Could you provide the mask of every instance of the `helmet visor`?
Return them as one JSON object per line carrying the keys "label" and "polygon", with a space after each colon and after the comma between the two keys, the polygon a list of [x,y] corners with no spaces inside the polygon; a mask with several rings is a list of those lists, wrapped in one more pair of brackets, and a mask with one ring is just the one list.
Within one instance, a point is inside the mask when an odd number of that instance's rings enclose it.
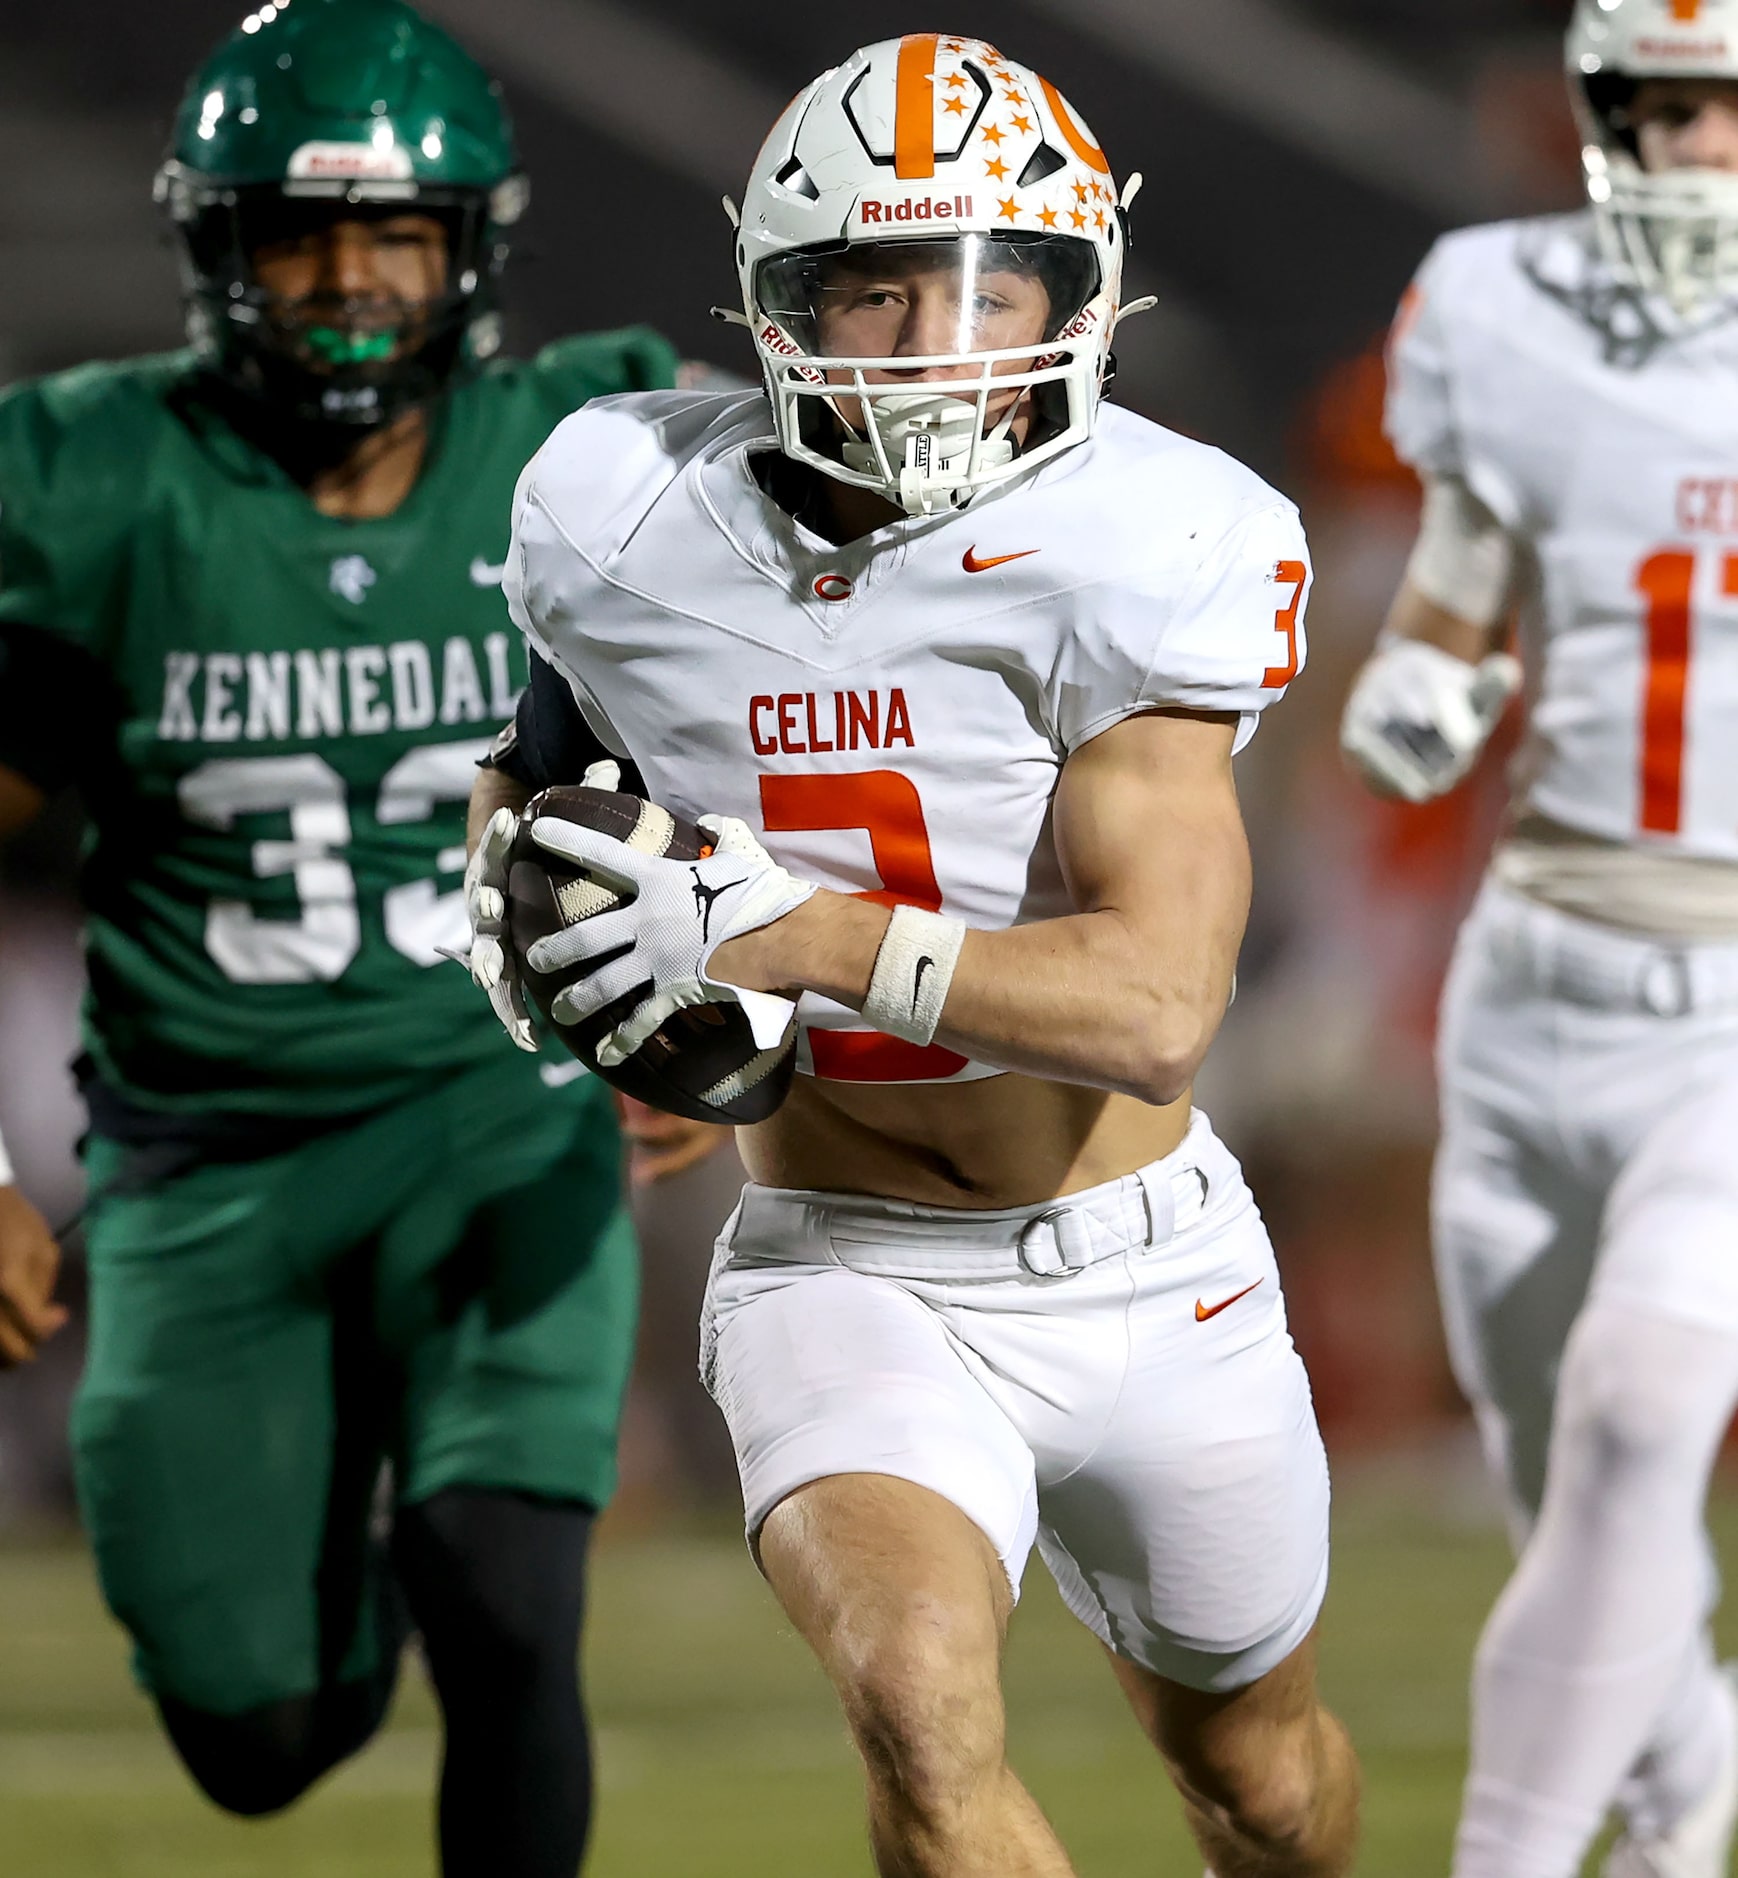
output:
{"label": "helmet visor", "polygon": [[981,354],[1037,352],[1062,335],[1101,291],[1103,267],[1092,243],[1061,235],[968,234],[883,242],[833,244],[776,255],[760,265],[755,282],[758,305],[808,357],[869,365],[879,361],[938,361]]}

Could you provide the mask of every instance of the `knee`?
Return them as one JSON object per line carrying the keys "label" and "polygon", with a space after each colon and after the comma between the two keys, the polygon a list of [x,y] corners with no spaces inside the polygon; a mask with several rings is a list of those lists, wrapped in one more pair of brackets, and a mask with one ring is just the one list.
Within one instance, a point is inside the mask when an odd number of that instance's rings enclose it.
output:
{"label": "knee", "polygon": [[1595,1310],[1578,1325],[1565,1352],[1559,1387],[1551,1469],[1565,1472],[1568,1483],[1580,1478],[1603,1496],[1615,1480],[1634,1475],[1659,1476],[1660,1463],[1687,1448],[1700,1449],[1708,1437],[1689,1408],[1673,1366],[1639,1361],[1631,1343],[1632,1324],[1614,1321]]}
{"label": "knee", "polygon": [[1320,1735],[1323,1720],[1319,1713],[1281,1730],[1262,1730],[1260,1738],[1220,1742],[1171,1768],[1184,1797],[1247,1847],[1277,1859],[1298,1856],[1313,1846],[1322,1804],[1323,1768]]}
{"label": "knee", "polygon": [[309,1697],[297,1697],[235,1715],[213,1714],[163,1697],[158,1705],[165,1728],[189,1775],[214,1804],[232,1814],[253,1819],[279,1812],[301,1797],[324,1767],[315,1751],[315,1702]]}

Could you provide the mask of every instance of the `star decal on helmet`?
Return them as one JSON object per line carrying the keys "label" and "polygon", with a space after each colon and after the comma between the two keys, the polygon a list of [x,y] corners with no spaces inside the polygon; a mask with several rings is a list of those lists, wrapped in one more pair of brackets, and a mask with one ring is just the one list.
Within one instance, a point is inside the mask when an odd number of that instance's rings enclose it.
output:
{"label": "star decal on helmet", "polygon": [[1018,212],[1018,204],[1015,198],[1011,197],[1004,199],[999,199],[997,216],[1012,222],[1017,220]]}
{"label": "star decal on helmet", "polygon": [[998,157],[986,163],[986,170],[987,174],[999,181],[1005,178],[1008,168],[1007,163]]}

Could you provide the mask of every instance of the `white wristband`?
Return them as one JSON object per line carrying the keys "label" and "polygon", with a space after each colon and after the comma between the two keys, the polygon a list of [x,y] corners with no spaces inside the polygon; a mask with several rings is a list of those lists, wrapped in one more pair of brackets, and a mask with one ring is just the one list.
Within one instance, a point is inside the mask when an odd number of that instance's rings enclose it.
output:
{"label": "white wristband", "polygon": [[879,950],[862,1014],[876,1029],[917,1045],[929,1045],[936,1032],[967,929],[962,921],[900,905],[894,910]]}
{"label": "white wristband", "polygon": [[15,1172],[6,1151],[4,1138],[0,1136],[0,1186],[7,1186],[15,1183]]}

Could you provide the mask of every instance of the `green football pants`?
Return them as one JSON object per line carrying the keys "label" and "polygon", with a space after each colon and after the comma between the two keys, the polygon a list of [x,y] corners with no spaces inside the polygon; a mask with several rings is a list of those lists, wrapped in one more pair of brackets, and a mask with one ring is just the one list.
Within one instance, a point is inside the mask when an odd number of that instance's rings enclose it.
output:
{"label": "green football pants", "polygon": [[548,1089],[535,1062],[515,1054],[292,1150],[246,1163],[209,1162],[137,1192],[129,1188],[127,1151],[100,1137],[89,1145],[90,1348],[72,1426],[78,1493],[108,1605],[135,1638],[137,1673],[150,1690],[212,1713],[234,1713],[372,1673],[396,1640],[377,1636],[370,1582],[379,1554],[367,1535],[384,1461],[400,1503],[416,1503],[452,1486],[499,1489],[601,1507],[612,1490],[619,1413],[633,1349],[639,1266],[621,1195],[619,1138],[606,1091],[592,1079]]}

